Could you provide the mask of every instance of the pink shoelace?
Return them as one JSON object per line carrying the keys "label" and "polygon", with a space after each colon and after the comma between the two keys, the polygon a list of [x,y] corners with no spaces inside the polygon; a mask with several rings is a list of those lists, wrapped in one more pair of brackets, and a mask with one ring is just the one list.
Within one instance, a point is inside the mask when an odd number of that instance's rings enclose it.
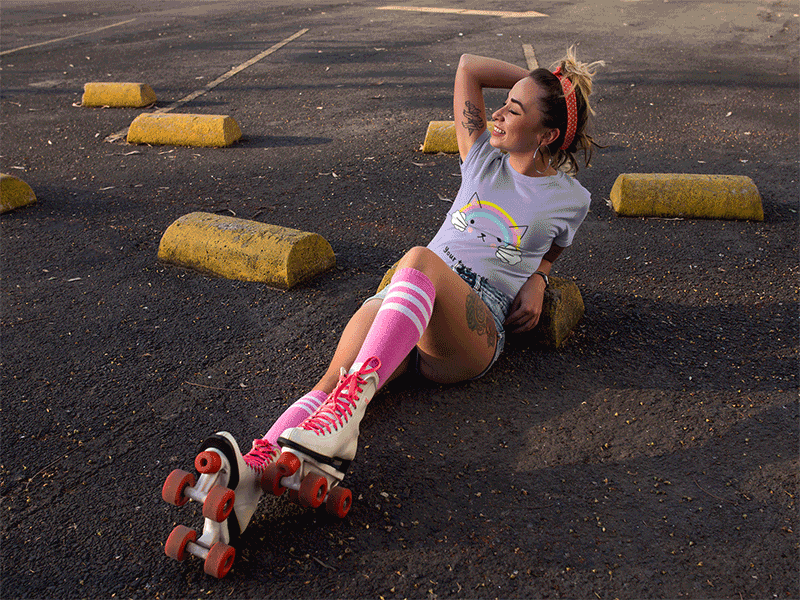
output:
{"label": "pink shoelace", "polygon": [[335,431],[340,427],[346,424],[353,410],[365,383],[364,376],[377,371],[380,367],[380,361],[377,357],[367,360],[357,372],[347,375],[340,376],[339,382],[333,391],[315,413],[299,426],[304,429],[315,432],[318,436]]}
{"label": "pink shoelace", "polygon": [[277,458],[280,453],[280,448],[276,445],[271,444],[267,439],[255,439],[251,449],[243,458],[244,462],[252,469],[258,472],[262,471]]}

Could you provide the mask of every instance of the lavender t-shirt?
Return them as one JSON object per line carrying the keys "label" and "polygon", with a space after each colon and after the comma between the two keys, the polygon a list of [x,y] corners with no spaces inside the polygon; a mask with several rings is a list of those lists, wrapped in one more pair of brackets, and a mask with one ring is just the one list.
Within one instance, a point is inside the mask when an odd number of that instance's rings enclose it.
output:
{"label": "lavender t-shirt", "polygon": [[531,177],[520,174],[509,165],[509,156],[490,146],[488,132],[484,132],[473,145],[461,166],[462,184],[454,202],[442,226],[427,247],[451,266],[460,262],[487,280],[512,300],[526,281],[539,266],[542,258],[554,242],[563,248],[570,245],[578,228],[587,214],[590,202],[590,193],[570,176],[560,172],[555,176]]}

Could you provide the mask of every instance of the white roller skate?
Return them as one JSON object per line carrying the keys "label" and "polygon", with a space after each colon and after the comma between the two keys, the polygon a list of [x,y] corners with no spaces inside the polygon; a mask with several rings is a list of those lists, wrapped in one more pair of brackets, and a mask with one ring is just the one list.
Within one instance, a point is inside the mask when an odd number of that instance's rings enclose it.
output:
{"label": "white roller skate", "polygon": [[198,480],[193,473],[177,469],[171,472],[162,487],[162,499],[176,506],[182,506],[192,499],[203,504],[204,527],[202,535],[198,539],[195,530],[179,524],[172,532],[165,543],[165,553],[172,558],[181,561],[185,559],[188,553],[205,560],[204,569],[206,573],[218,578],[224,577],[232,566],[236,551],[232,545],[249,524],[262,494],[261,478],[265,468],[277,458],[280,449],[263,440],[255,440],[249,454],[243,457],[236,442],[230,433],[218,432],[203,443],[195,461],[195,468],[200,474]]}
{"label": "white roller skate", "polygon": [[277,441],[283,450],[277,461],[266,468],[262,480],[264,490],[280,496],[288,487],[291,499],[306,507],[316,508],[325,503],[326,510],[335,516],[343,517],[348,513],[352,503],[352,493],[340,485],[357,451],[359,427],[367,406],[377,390],[380,359],[373,357],[354,373],[348,374],[343,369],[337,386],[322,405],[298,427],[287,429]]}

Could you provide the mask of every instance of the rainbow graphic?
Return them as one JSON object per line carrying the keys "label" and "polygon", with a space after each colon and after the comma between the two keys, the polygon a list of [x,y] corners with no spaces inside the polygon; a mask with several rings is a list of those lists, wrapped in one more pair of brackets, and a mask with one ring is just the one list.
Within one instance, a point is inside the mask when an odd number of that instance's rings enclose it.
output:
{"label": "rainbow graphic", "polygon": [[496,225],[505,243],[512,246],[519,248],[521,247],[521,238],[527,230],[527,226],[519,226],[511,216],[501,207],[494,203],[481,201],[475,194],[469,203],[458,210],[469,222],[470,220],[485,219]]}

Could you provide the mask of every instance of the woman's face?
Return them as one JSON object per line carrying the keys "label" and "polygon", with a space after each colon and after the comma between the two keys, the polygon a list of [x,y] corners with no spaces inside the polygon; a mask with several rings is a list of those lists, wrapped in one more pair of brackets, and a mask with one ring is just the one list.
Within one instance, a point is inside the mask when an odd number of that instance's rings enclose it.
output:
{"label": "woman's face", "polygon": [[557,139],[559,132],[542,126],[542,114],[539,109],[539,99],[542,93],[540,86],[530,77],[525,77],[516,83],[509,93],[505,103],[502,107],[493,113],[494,129],[491,136],[491,145],[496,148],[511,153],[532,153],[542,144],[548,144]]}

